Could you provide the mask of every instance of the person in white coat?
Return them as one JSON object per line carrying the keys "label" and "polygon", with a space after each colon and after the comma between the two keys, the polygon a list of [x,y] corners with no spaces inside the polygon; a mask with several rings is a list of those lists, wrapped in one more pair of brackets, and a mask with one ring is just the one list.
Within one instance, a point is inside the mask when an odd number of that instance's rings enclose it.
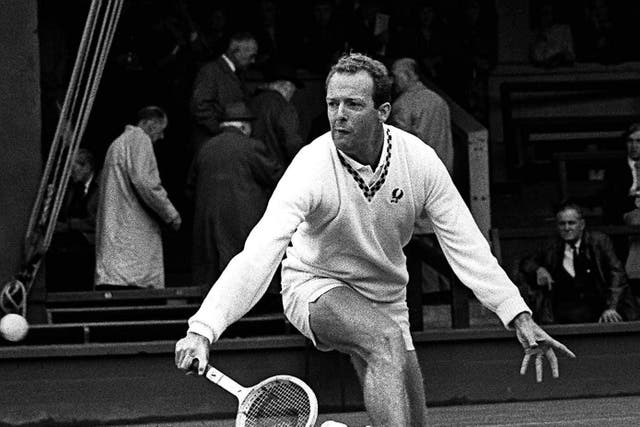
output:
{"label": "person in white coat", "polygon": [[171,202],[161,183],[152,143],[162,139],[168,122],[166,114],[160,107],[149,106],[139,110],[137,126],[127,125],[124,132],[113,142],[107,151],[102,172],[96,231],[96,265],[95,282],[96,288],[114,287],[164,288],[163,253],[160,222],[168,224],[173,230],[178,230],[181,224],[181,216]]}

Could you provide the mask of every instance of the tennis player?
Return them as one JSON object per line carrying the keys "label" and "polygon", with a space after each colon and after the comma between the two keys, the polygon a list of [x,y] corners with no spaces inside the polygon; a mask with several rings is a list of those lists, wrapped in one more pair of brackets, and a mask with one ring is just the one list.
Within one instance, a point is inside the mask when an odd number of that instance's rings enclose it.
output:
{"label": "tennis player", "polygon": [[558,376],[558,363],[554,350],[575,358],[567,347],[553,339],[532,320],[530,311],[515,286],[498,264],[441,161],[432,149],[415,136],[384,123],[390,112],[390,78],[383,64],[364,55],[353,53],[341,58],[331,69],[326,80],[326,102],[331,131],[319,137],[300,151],[275,189],[264,215],[248,237],[244,250],[233,259],[211,289],[197,313],[190,320],[186,337],[177,342],[175,360],[179,369],[188,370],[193,358],[200,359],[199,374],[203,373],[210,347],[229,325],[241,318],[263,295],[282,259],[282,297],[286,317],[321,350],[336,350],[349,354],[361,381],[367,414],[375,426],[415,426],[428,424],[423,379],[410,333],[406,300],[408,276],[403,248],[409,241],[415,228],[431,222],[445,254],[456,274],[484,305],[496,313],[506,327],[513,327],[525,351],[522,372],[533,355],[540,375],[543,356],[549,359],[554,376]]}

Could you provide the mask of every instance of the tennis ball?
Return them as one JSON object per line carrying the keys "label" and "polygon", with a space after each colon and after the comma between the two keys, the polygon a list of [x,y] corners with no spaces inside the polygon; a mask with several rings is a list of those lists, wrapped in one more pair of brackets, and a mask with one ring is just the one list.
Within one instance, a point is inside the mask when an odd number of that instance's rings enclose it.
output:
{"label": "tennis ball", "polygon": [[22,316],[10,312],[0,319],[0,333],[6,340],[14,342],[21,341],[27,334],[29,326],[27,320]]}

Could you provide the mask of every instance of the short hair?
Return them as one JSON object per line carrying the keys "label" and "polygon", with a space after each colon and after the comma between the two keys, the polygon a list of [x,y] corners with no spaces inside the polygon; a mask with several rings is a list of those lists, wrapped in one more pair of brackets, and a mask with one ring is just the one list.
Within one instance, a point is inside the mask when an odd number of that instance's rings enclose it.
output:
{"label": "short hair", "polygon": [[354,74],[360,71],[365,71],[373,78],[373,92],[372,97],[376,108],[382,104],[391,101],[391,90],[392,82],[387,69],[383,63],[368,56],[360,53],[350,53],[341,57],[331,68],[325,82],[325,88],[327,87],[332,76],[337,73],[341,73]]}
{"label": "short hair", "polygon": [[159,121],[163,121],[167,119],[167,115],[165,111],[161,108],[157,106],[146,106],[139,110],[136,115],[139,122],[150,120]]}
{"label": "short hair", "polygon": [[556,216],[560,213],[567,210],[573,210],[578,213],[580,219],[585,219],[585,212],[583,207],[576,202],[572,200],[567,200],[560,203],[555,212]]}
{"label": "short hair", "polygon": [[399,67],[403,70],[412,72],[416,76],[418,76],[418,64],[416,60],[412,58],[406,57],[401,58],[397,59],[393,62],[393,65]]}
{"label": "short hair", "polygon": [[95,158],[93,154],[90,149],[84,148],[79,148],[73,161],[77,161],[90,165],[91,169],[95,171]]}
{"label": "short hair", "polygon": [[626,130],[622,135],[623,141],[625,141],[634,133],[640,131],[640,123],[632,123]]}
{"label": "short hair", "polygon": [[238,31],[230,35],[228,40],[227,51],[228,52],[231,50],[233,45],[240,42],[247,41],[253,41],[257,43],[257,39],[251,32],[247,31]]}

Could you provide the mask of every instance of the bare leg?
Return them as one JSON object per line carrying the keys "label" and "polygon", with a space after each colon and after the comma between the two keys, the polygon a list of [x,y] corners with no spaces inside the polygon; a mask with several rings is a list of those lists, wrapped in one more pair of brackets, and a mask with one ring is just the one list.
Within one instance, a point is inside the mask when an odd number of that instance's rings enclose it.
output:
{"label": "bare leg", "polygon": [[409,402],[411,414],[412,426],[427,426],[428,424],[426,400],[426,395],[424,387],[424,382],[417,356],[415,351],[407,351],[407,368],[405,372],[408,389]]}
{"label": "bare leg", "polygon": [[316,338],[321,343],[351,356],[362,383],[365,405],[368,414],[374,426],[405,426],[414,425],[410,420],[410,413],[406,370],[408,362],[408,356],[400,328],[390,317],[374,308],[368,300],[350,288],[340,287],[331,290],[322,296],[314,303],[310,304],[310,324]]}

